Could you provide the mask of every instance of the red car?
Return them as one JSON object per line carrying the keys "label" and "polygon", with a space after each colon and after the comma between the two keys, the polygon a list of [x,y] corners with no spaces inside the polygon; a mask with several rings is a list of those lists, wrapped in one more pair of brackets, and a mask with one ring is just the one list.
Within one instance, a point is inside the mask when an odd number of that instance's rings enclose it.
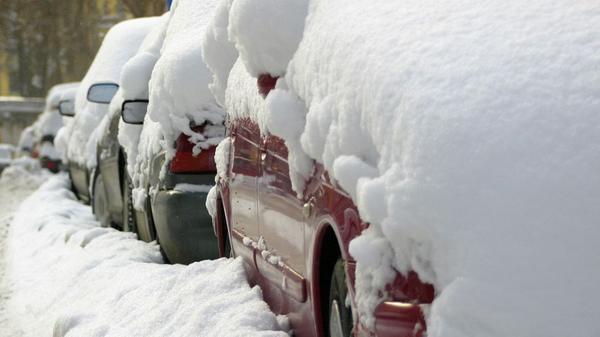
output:
{"label": "red car", "polygon": [[[257,124],[248,117],[229,120],[228,128],[231,144],[226,176],[218,181],[217,211],[213,221],[219,241],[220,255],[241,256],[245,260],[250,282],[261,286],[266,301],[274,312],[288,315],[295,336],[362,336],[417,337],[425,335],[426,327],[420,304],[430,304],[435,296],[433,286],[421,282],[415,272],[404,275],[398,274],[396,280],[388,286],[387,300],[378,306],[375,313],[376,323],[372,330],[359,323],[354,306],[356,263],[348,252],[349,242],[361,233],[368,225],[362,221],[350,196],[331,180],[322,166],[317,165],[301,200],[292,189],[289,173],[287,147],[282,139],[272,135],[263,138]],[[259,77],[257,89],[264,97],[275,84],[275,79]],[[348,293],[352,303],[346,306]]]}

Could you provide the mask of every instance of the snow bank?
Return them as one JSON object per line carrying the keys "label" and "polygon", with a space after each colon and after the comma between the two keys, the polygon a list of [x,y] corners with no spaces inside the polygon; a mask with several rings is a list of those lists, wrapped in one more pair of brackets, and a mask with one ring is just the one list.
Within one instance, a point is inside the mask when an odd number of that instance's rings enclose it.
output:
{"label": "snow bank", "polygon": [[[600,207],[600,113],[600,58],[600,7],[593,3],[531,1],[526,4],[516,1],[456,1],[441,4],[436,1],[410,1],[400,4],[382,0],[316,0],[311,3],[303,39],[288,68],[284,83],[269,95],[271,114],[283,114],[287,104],[293,113],[303,101],[306,122],[301,134],[301,149],[324,166],[353,197],[363,218],[372,226],[351,244],[351,253],[358,261],[356,298],[363,321],[373,324],[370,313],[379,300],[378,292],[397,271],[415,270],[423,279],[436,285],[437,295],[428,318],[428,336],[527,336],[589,336],[597,334],[598,293],[595,289],[600,279]],[[297,130],[268,128],[285,139]]]}
{"label": "snow bank", "polygon": [[165,139],[167,163],[175,153],[174,143],[177,137],[182,133],[190,137],[190,141],[195,144],[194,153],[198,154],[201,150],[218,144],[223,138],[225,131],[223,127],[215,134],[209,136],[195,132],[190,127],[190,123],[201,125],[206,122],[216,125],[223,125],[225,114],[219,106],[209,89],[209,85],[212,80],[212,74],[204,62],[202,55],[202,37],[216,7],[216,0],[206,1],[180,0],[174,2],[170,11],[171,15],[160,57],[154,68],[150,82],[150,102],[148,108],[148,114],[151,119],[159,123]]}
{"label": "snow bank", "polygon": [[96,146],[98,133],[93,133],[108,110],[108,105],[88,102],[86,98],[89,87],[95,83],[102,82],[108,82],[119,83],[119,78],[123,65],[136,53],[149,30],[160,22],[157,17],[128,20],[120,23],[111,28],[107,34],[92,64],[82,81],[77,93],[75,104],[76,115],[66,131],[69,136],[67,154],[68,160],[91,169],[96,166]]}
{"label": "snow bank", "polygon": [[8,243],[8,274],[14,293],[7,306],[12,320],[25,332],[25,336],[288,336],[282,329],[288,329],[286,318],[274,316],[262,299],[260,288],[248,286],[241,259],[224,259],[200,262],[189,265],[162,265],[160,253],[155,243],[148,244],[136,239],[134,234],[99,227],[89,207],[80,204],[69,189],[70,182],[64,174],[52,178],[22,204],[13,221]]}

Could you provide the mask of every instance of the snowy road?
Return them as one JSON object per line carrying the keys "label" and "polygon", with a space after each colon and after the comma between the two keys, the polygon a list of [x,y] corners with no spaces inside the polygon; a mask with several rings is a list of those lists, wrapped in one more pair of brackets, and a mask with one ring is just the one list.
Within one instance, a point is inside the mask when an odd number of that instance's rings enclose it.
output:
{"label": "snowy road", "polygon": [[0,336],[6,337],[19,336],[23,334],[14,326],[9,318],[6,305],[11,295],[10,287],[6,278],[6,246],[9,229],[13,216],[19,205],[24,199],[37,189],[47,176],[39,171],[34,175],[28,175],[23,167],[14,167],[4,172],[0,178]]}
{"label": "snowy road", "polygon": [[0,290],[0,337],[30,336],[34,337],[55,336],[162,336],[268,336],[285,337],[289,325],[286,317],[274,315],[263,300],[261,290],[248,285],[241,259],[223,259],[187,265],[163,265],[157,244],[138,241],[133,234],[99,227],[88,206],[80,204],[69,189],[70,182],[65,174],[52,176],[38,170],[31,173],[19,168],[7,171],[0,180],[0,275],[2,279]]}

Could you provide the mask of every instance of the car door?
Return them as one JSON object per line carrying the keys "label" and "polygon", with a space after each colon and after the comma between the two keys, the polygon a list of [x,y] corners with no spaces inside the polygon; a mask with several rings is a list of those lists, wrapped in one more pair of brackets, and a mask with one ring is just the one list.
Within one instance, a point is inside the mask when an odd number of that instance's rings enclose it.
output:
{"label": "car door", "polygon": [[230,131],[232,156],[231,161],[231,173],[229,181],[229,186],[231,213],[230,225],[232,233],[232,245],[236,255],[241,255],[249,264],[253,265],[254,249],[252,242],[256,243],[259,237],[257,207],[258,203],[257,186],[260,173],[260,143],[261,139],[259,127],[256,123],[248,118],[232,120]]}
{"label": "car door", "polygon": [[[262,240],[261,255],[256,257],[256,261],[260,275],[269,280],[272,287],[277,287],[283,292],[284,296],[276,296],[279,301],[278,305],[289,307],[289,300],[293,299],[298,302],[306,302],[306,264],[304,239],[305,223],[302,211],[303,203],[292,189],[289,171],[287,147],[282,139],[273,135],[269,135],[263,139],[261,158],[262,175],[259,179],[259,229]],[[280,308],[273,308],[281,312]]]}

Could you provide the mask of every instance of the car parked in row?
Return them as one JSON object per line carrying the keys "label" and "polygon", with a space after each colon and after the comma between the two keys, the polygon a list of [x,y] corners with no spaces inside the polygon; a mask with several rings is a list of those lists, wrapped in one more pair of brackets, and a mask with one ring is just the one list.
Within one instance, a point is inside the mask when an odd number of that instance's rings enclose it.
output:
{"label": "car parked in row", "polygon": [[[133,97],[123,102],[122,109],[123,127],[130,134],[119,138],[140,139],[135,157],[127,156],[132,168],[134,215],[137,232],[143,241],[157,241],[166,260],[175,263],[189,263],[205,259],[213,259],[219,257],[217,242],[212,232],[212,220],[204,206],[210,188],[214,185],[216,170],[214,159],[215,147],[225,137],[224,112],[215,102],[211,95],[200,94],[207,91],[211,76],[202,59],[200,40],[192,38],[201,34],[207,21],[198,19],[211,17],[215,1],[198,2],[187,0],[177,2],[170,12],[158,58],[153,67],[149,97]],[[174,81],[173,73],[179,74],[189,72],[185,78]],[[170,122],[177,118],[177,125]]]}
{"label": "car parked in row", "polygon": [[61,165],[61,159],[59,154],[55,147],[54,140],[58,131],[63,125],[63,120],[59,110],[60,102],[66,100],[73,100],[79,83],[65,83],[56,85],[51,88],[48,93],[44,110],[35,123],[35,142],[41,166],[53,172],[58,172]]}
{"label": "car parked in row", "polygon": [[109,30],[93,62],[82,81],[75,99],[75,115],[72,122],[67,125],[66,135],[67,141],[66,156],[68,169],[73,185],[74,190],[79,198],[87,204],[91,201],[92,192],[97,182],[97,158],[96,147],[98,135],[95,131],[108,110],[108,105],[119,87],[119,79],[121,68],[136,52],[144,38],[152,27],[158,22],[158,18],[144,18],[125,21],[116,25]]}

